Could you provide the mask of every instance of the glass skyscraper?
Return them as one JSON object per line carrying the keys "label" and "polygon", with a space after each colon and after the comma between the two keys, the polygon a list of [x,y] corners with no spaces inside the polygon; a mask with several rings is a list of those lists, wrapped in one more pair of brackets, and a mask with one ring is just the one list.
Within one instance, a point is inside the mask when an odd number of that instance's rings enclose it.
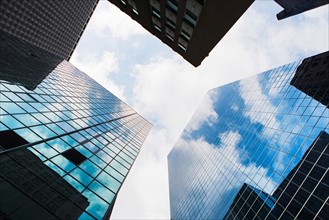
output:
{"label": "glass skyscraper", "polygon": [[[130,107],[105,89],[88,76],[66,61],[60,62],[56,68],[43,80],[37,79],[37,86],[33,75],[27,74],[34,69],[38,71],[43,70],[47,63],[43,66],[29,66],[30,62],[23,63],[15,71],[15,66],[9,66],[2,62],[0,65],[8,67],[0,69],[0,219],[109,219],[117,194],[137,156],[144,141],[152,125]],[[42,57],[29,56],[29,59],[42,60]],[[16,77],[8,77],[14,73]],[[7,59],[0,57],[2,61]],[[24,63],[26,67],[24,73]]]}
{"label": "glass skyscraper", "polygon": [[304,219],[326,219],[329,215],[329,176],[328,172],[329,162],[329,111],[328,107],[329,87],[329,51],[306,59],[302,62],[298,61],[267,71],[249,78],[238,81],[210,90],[168,156],[171,219],[179,219]]}

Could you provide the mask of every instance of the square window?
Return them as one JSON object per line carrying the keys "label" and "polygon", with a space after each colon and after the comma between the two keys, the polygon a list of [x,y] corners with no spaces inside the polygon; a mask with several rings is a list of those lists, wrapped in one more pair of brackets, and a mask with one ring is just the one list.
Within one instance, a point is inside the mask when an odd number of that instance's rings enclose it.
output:
{"label": "square window", "polygon": [[80,164],[84,162],[87,158],[88,157],[86,157],[78,151],[76,149],[72,148],[62,153],[62,155],[74,164],[78,166]]}
{"label": "square window", "polygon": [[26,144],[30,143],[27,141],[22,137],[14,131],[12,130],[6,130],[4,131],[0,131],[0,147],[2,147],[6,149],[10,149],[16,147]]}

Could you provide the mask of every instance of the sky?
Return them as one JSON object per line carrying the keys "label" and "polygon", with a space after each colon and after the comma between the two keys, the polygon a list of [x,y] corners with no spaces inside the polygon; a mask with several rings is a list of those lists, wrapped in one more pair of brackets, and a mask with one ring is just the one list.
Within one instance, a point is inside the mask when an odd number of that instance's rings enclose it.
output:
{"label": "sky", "polygon": [[208,90],[308,56],[329,50],[329,6],[324,6],[284,20],[278,21],[275,16],[281,9],[274,1],[266,0],[257,0],[230,30],[205,59],[199,67],[195,68],[158,39],[109,2],[101,0],[98,5],[70,61],[74,65],[89,75],[118,97],[124,101],[154,125],[147,138],[136,161],[120,191],[112,215],[112,219],[170,219],[167,156]]}

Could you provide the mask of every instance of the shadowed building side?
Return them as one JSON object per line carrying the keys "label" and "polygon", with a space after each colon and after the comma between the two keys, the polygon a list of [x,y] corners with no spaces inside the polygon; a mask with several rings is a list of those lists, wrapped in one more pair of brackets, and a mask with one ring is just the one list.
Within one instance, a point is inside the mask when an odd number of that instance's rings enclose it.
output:
{"label": "shadowed building side", "polygon": [[298,67],[296,73],[290,83],[292,85],[301,91],[310,96],[324,105],[328,107],[329,105],[329,51],[304,59]]}
{"label": "shadowed building side", "polygon": [[329,207],[328,203],[329,193],[329,175],[328,171],[329,165],[329,134],[324,131],[322,131],[318,136],[314,142],[306,152],[301,160],[294,168],[277,188],[273,195],[277,200],[276,208],[273,210],[277,218],[290,219],[296,218],[301,219],[326,219],[329,215]]}
{"label": "shadowed building side", "polygon": [[63,1],[59,0],[46,1],[32,0],[2,0],[0,6],[0,30],[5,32],[22,40],[56,55],[63,59],[69,60],[87,24],[99,0],[86,0],[82,1],[78,0]]}
{"label": "shadowed building side", "polygon": [[[57,173],[43,163],[37,156],[27,149],[5,153],[0,154],[0,192],[1,196],[0,203],[0,219],[48,219],[77,219],[89,205],[88,199],[84,196]],[[6,132],[6,134],[1,133],[0,148],[5,149],[9,148],[18,144],[26,144],[29,143],[17,134],[14,138],[10,138],[13,132]]]}
{"label": "shadowed building side", "polygon": [[1,49],[0,58],[1,67],[0,72],[0,79],[17,85],[21,85],[25,88],[32,91],[38,86],[47,75],[61,63],[63,59],[56,55],[43,49],[9,34],[5,32],[0,30],[0,51]]}
{"label": "shadowed building side", "polygon": [[229,0],[214,1],[196,0],[170,0],[166,1],[152,0],[108,0],[112,3],[144,27],[144,28],[157,37],[194,66],[199,66],[204,59],[229,30],[248,8],[252,4],[254,0],[235,1]]}
{"label": "shadowed building side", "polygon": [[273,0],[282,7],[285,9],[276,15],[278,19],[279,20],[292,16],[296,15],[315,8],[328,4],[329,4],[329,0]]}

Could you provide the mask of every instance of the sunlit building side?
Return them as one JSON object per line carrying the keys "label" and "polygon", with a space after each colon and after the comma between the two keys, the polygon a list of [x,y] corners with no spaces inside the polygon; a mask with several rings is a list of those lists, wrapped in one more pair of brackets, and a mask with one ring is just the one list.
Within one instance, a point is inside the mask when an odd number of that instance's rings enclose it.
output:
{"label": "sunlit building side", "polygon": [[[24,86],[7,80],[4,68],[0,70],[0,215],[0,219],[108,219],[111,214],[117,195],[131,168],[152,125],[133,109],[68,62],[63,60],[34,90],[27,89],[29,80],[25,80]],[[17,71],[23,71],[21,66]],[[14,68],[9,70],[14,73]]]}
{"label": "sunlit building side", "polygon": [[[233,219],[248,215],[258,217],[262,219],[290,219],[307,215],[317,219],[325,219],[328,215],[328,169],[329,159],[328,155],[329,111],[327,106],[321,100],[328,100],[329,90],[317,82],[312,83],[308,80],[308,90],[315,91],[312,95],[296,87],[292,82],[298,74],[303,75],[309,72],[299,73],[305,62],[297,61],[259,74],[251,77],[210,90],[171,151],[168,156],[171,219]],[[327,82],[329,75],[322,76],[322,82]],[[302,85],[302,77],[297,80]]]}

